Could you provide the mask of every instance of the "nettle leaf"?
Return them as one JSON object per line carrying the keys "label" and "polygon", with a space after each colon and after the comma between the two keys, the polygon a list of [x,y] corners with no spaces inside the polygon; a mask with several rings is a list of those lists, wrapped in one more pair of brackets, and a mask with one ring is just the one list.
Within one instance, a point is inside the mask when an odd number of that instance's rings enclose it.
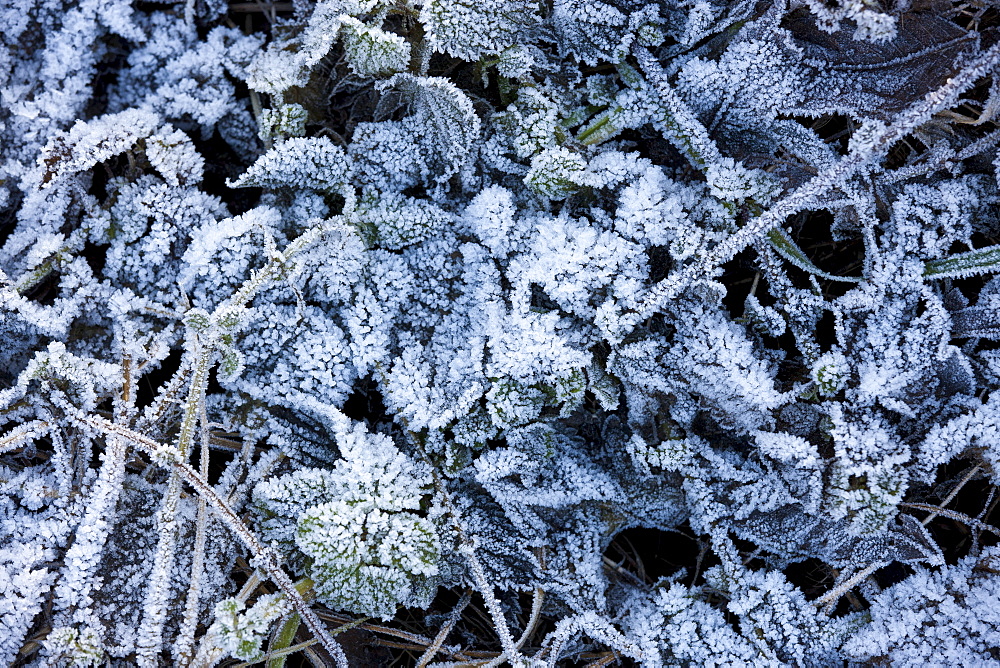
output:
{"label": "nettle leaf", "polygon": [[263,109],[260,115],[258,136],[263,140],[275,138],[284,139],[290,137],[304,135],[306,124],[308,120],[308,111],[302,106],[296,103],[281,104],[273,109]]}
{"label": "nettle leaf", "polygon": [[350,17],[343,17],[343,39],[346,56],[351,70],[361,76],[375,76],[391,74],[406,69],[411,57],[411,48],[409,43],[401,36],[370,26]]}
{"label": "nettle leaf", "polygon": [[265,153],[239,178],[227,184],[232,188],[253,187],[276,188],[308,188],[321,191],[336,191],[351,181],[353,168],[346,152],[326,137],[289,138]]}
{"label": "nettle leaf", "polygon": [[876,118],[887,122],[913,102],[943,84],[958,70],[954,63],[960,63],[979,47],[976,33],[967,32],[948,19],[931,13],[910,12],[898,23],[897,35],[888,46],[857,40],[847,31],[829,33],[819,30],[806,9],[792,13],[783,23],[789,30],[797,48],[801,50],[801,60],[811,82],[803,91],[804,98],[795,112],[811,116],[834,113],[860,118]]}
{"label": "nettle leaf", "polygon": [[434,179],[439,183],[443,183],[462,170],[473,156],[473,148],[481,133],[481,122],[468,96],[447,79],[439,77],[423,77],[400,72],[380,86],[383,90],[394,88],[409,96],[415,112],[414,119],[423,132],[418,140],[429,155],[437,158],[438,174]]}
{"label": "nettle leaf", "polygon": [[1000,339],[1000,277],[996,277],[991,280],[981,289],[975,306],[969,306],[967,301],[955,288],[952,293],[959,293],[951,307],[952,327],[952,336],[956,338],[971,337],[981,337],[995,340]]}
{"label": "nettle leaf", "polygon": [[45,169],[42,175],[43,187],[50,186],[60,178],[84,171],[132,148],[138,141],[152,135],[159,125],[159,117],[155,114],[141,109],[130,109],[114,114],[108,114],[87,122],[77,121],[69,131],[55,134],[43,148],[40,160]]}
{"label": "nettle leaf", "polygon": [[523,180],[531,189],[544,197],[551,199],[564,199],[581,187],[581,180],[586,167],[586,161],[579,155],[563,147],[555,147],[544,151],[534,157],[528,173]]}
{"label": "nettle leaf", "polygon": [[326,0],[318,3],[305,26],[285,26],[280,37],[271,43],[266,50],[259,52],[247,68],[247,83],[251,89],[277,96],[281,95],[289,88],[306,85],[312,70],[328,53],[338,38],[341,26],[341,17],[346,13],[359,13],[368,8],[356,3],[339,0]]}
{"label": "nettle leaf", "polygon": [[384,196],[363,198],[350,220],[359,228],[372,244],[376,244],[386,248],[397,250],[422,241],[437,233],[451,221],[451,215],[428,201],[410,198],[397,194],[389,194]]}
{"label": "nettle leaf", "polygon": [[622,61],[633,43],[655,41],[659,32],[647,30],[660,22],[657,5],[631,0],[619,0],[609,3],[591,0],[556,0],[553,7],[553,22],[560,39],[560,46],[563,51],[575,54],[580,60],[589,65],[595,65],[600,61],[616,62]]}
{"label": "nettle leaf", "polygon": [[436,50],[465,60],[474,61],[486,55],[498,54],[521,40],[525,31],[537,21],[538,2],[534,0],[492,0],[488,2],[473,0],[431,0],[425,3],[419,18],[427,31],[430,42]]}
{"label": "nettle leaf", "polygon": [[263,659],[262,644],[269,629],[274,622],[289,614],[289,606],[283,594],[269,594],[260,597],[251,608],[245,610],[245,604],[237,598],[224,599],[215,605],[215,619],[207,634],[203,649],[217,648],[227,655],[250,662],[257,662]]}
{"label": "nettle leaf", "polygon": [[175,129],[169,124],[160,128],[157,133],[146,140],[146,155],[152,167],[157,170],[168,184],[173,186],[198,184],[203,178],[205,161],[197,151],[191,139],[184,132]]}

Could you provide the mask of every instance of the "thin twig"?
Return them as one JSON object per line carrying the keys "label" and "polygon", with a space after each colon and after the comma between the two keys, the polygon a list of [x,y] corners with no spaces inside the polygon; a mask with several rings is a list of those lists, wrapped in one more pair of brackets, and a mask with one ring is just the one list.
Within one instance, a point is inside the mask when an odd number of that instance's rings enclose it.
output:
{"label": "thin twig", "polygon": [[[431,645],[433,641],[429,638],[390,627],[365,622],[358,625],[358,628],[369,631],[399,638],[422,647],[427,647]],[[349,623],[356,621],[348,616],[324,611],[317,611],[317,615],[322,619],[339,624]]]}
{"label": "thin twig", "polygon": [[[201,581],[204,573],[207,532],[207,505],[204,498],[199,498],[196,519],[195,545],[191,565],[191,573],[184,614],[176,643],[176,655],[182,664],[188,664],[194,657],[194,636],[196,632],[200,605]],[[200,475],[204,480],[208,481],[210,448],[209,444],[211,439],[206,406],[203,393],[200,402],[200,424],[201,430],[200,453]]]}
{"label": "thin twig", "polygon": [[929,504],[919,503],[900,503],[899,507],[906,507],[931,512],[981,530],[989,531],[995,535],[1000,536],[1000,529],[962,513]]}
{"label": "thin twig", "polygon": [[[537,625],[544,600],[544,591],[540,588],[535,588],[533,592],[533,599],[531,613],[529,619],[521,636],[514,645],[513,649],[515,653],[511,655],[512,658],[520,655],[519,653],[524,644],[534,631]],[[502,655],[491,661],[483,665],[483,668],[495,668],[508,659],[506,650]]]}
{"label": "thin twig", "polygon": [[160,443],[120,425],[113,424],[101,417],[80,415],[77,421],[105,434],[126,438],[157,462],[171,467],[209,503],[228,527],[256,557],[258,562],[302,617],[309,629],[340,668],[347,668],[348,662],[343,650],[331,636],[316,614],[295,587],[293,582],[280,566],[280,560],[270,547],[260,542],[245,523],[200,475],[183,460],[178,457],[175,449]]}
{"label": "thin twig", "polygon": [[416,668],[424,668],[434,657],[439,651],[446,638],[460,618],[462,613],[471,600],[471,590],[467,590],[450,614],[448,618],[442,626],[432,643],[421,656],[416,664]]}
{"label": "thin twig", "polygon": [[37,437],[42,430],[50,425],[47,421],[39,420],[32,420],[32,421],[16,426],[6,433],[0,438],[0,454],[4,454],[18,448],[25,442],[30,441]]}
{"label": "thin twig", "polygon": [[612,652],[605,656],[587,664],[584,668],[601,668],[609,665],[620,658],[616,653]]}
{"label": "thin twig", "polygon": [[512,662],[521,657],[516,647],[500,605],[493,591],[493,587],[489,582],[475,552],[475,545],[471,543],[464,543],[459,548],[466,557],[475,581],[488,609],[503,650],[503,655],[497,659],[498,663],[505,659]]}
{"label": "thin twig", "polygon": [[[978,464],[971,469],[967,473],[959,483],[954,488],[944,500],[938,505],[942,508],[946,506],[956,497],[959,492],[972,478],[981,468],[981,464]],[[939,513],[933,512],[922,521],[922,525],[927,526]]]}
{"label": "thin twig", "polygon": [[[962,93],[992,71],[1000,59],[1000,42],[976,58],[947,82],[896,116],[892,124],[875,129],[867,141],[829,168],[822,171],[797,189],[779,200],[769,209],[713,248],[696,262],[661,280],[638,298],[630,310],[621,316],[616,335],[623,336],[659,310],[682,290],[701,278],[712,275],[715,270],[792,215],[808,208],[820,197],[838,188],[864,166],[885,153],[895,144],[940,111],[954,104]],[[647,78],[669,109],[676,94],[670,87],[665,73],[659,63],[645,47],[635,46],[633,53]]]}
{"label": "thin twig", "polygon": [[815,606],[821,608],[823,613],[829,615],[840,598],[859,583],[877,570],[886,564],[882,562],[877,562],[867,566],[833,588],[821,597],[813,602]]}
{"label": "thin twig", "polygon": [[[997,485],[991,485],[989,493],[982,510],[975,518],[980,521],[991,514],[997,503]],[[979,554],[980,546],[979,547],[980,531],[976,530],[973,535],[972,554]]]}

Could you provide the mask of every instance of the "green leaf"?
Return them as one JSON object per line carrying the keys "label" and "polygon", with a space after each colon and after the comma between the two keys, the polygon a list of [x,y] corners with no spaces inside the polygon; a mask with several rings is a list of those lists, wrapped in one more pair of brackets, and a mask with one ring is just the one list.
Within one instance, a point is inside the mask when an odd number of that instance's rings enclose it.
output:
{"label": "green leaf", "polygon": [[290,648],[301,623],[301,617],[296,613],[290,616],[282,625],[278,632],[274,637],[269,647],[268,657],[266,661],[266,668],[284,668],[287,656],[279,651]]}
{"label": "green leaf", "polygon": [[577,141],[586,146],[599,144],[616,137],[622,130],[624,126],[616,121],[626,113],[622,106],[616,106],[603,112],[595,117],[585,128],[581,129],[577,135]]}
{"label": "green leaf", "polygon": [[1000,271],[1000,245],[995,245],[944,258],[927,262],[924,271],[924,276],[937,279],[944,278],[964,278],[979,274]]}
{"label": "green leaf", "polygon": [[815,266],[812,262],[787,234],[782,228],[774,228],[767,235],[772,247],[783,257],[794,265],[809,273],[828,280],[857,283],[862,281],[861,277],[839,276],[828,273]]}

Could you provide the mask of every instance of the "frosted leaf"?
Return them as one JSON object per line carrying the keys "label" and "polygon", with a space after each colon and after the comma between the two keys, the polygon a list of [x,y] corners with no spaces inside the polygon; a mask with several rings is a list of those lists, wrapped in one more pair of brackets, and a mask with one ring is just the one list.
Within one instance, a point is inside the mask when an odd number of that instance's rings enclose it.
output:
{"label": "frosted leaf", "polygon": [[284,601],[284,593],[262,595],[249,610],[244,610],[244,604],[237,599],[225,599],[215,605],[215,620],[207,632],[209,641],[204,644],[210,644],[223,651],[225,655],[251,662],[259,661],[263,657],[262,644],[273,623],[279,619],[288,615],[290,606]]}
{"label": "frosted leaf", "polygon": [[114,181],[108,186],[115,199],[109,213],[107,236],[110,243],[104,268],[104,275],[119,285],[129,287],[151,298],[176,293],[176,277],[181,264],[178,259],[186,252],[188,237],[201,227],[210,224],[225,215],[226,209],[220,200],[190,186],[174,187],[160,182],[154,177],[146,176],[134,182]]}
{"label": "frosted leaf", "polygon": [[494,116],[493,121],[501,131],[505,139],[513,149],[518,158],[524,159],[557,143],[561,129],[559,125],[558,104],[537,87],[525,86],[519,90],[517,100],[502,113]]}
{"label": "frosted leaf", "polygon": [[[917,452],[914,470],[919,476],[927,480],[933,479],[934,470],[940,465],[950,460],[969,448],[982,448],[987,460],[996,463],[1000,458],[1000,454],[993,448],[986,445],[1000,434],[1000,398],[993,394],[983,403],[975,406],[970,412],[956,417],[946,423],[934,425],[927,433]],[[997,480],[1000,476],[994,474],[992,479]]]}
{"label": "frosted leaf", "polygon": [[679,25],[670,21],[665,27],[675,39],[679,43],[688,47],[692,46],[710,33],[720,13],[722,8],[704,0],[700,0],[691,4],[686,13],[685,21]]}
{"label": "frosted leaf", "polygon": [[[619,205],[616,210],[615,229],[621,235],[644,245],[669,246],[673,257],[678,260],[684,259],[698,249],[705,236],[704,225],[699,225],[698,213],[707,209],[703,204],[703,197],[696,190],[669,179],[660,168],[651,166],[642,170],[639,177],[622,188],[618,196]],[[601,154],[607,157],[610,153]]]}
{"label": "frosted leaf", "polygon": [[436,166],[434,180],[442,184],[466,167],[474,153],[474,147],[480,135],[481,122],[466,94],[447,79],[439,77],[421,77],[401,72],[379,86],[383,90],[393,88],[400,90],[411,99],[414,111],[413,117],[420,143]]}
{"label": "frosted leaf", "polygon": [[343,22],[343,37],[345,53],[350,67],[355,74],[368,77],[392,74],[406,69],[409,63],[411,48],[409,43],[402,37],[365,24],[353,18],[345,18]]}
{"label": "frosted leaf", "polygon": [[279,234],[281,219],[277,209],[265,206],[252,209],[243,215],[205,223],[193,232],[190,244],[183,257],[183,265],[177,280],[185,290],[194,290],[196,303],[205,306],[206,302],[217,303],[229,297],[249,276],[252,269],[262,266],[266,261],[265,240]]}
{"label": "frosted leaf", "polygon": [[909,665],[940,663],[944,664],[985,665],[994,662],[996,649],[1000,644],[1000,617],[995,603],[1000,597],[1000,579],[996,574],[998,554],[996,547],[984,548],[981,555],[965,557],[956,564],[933,570],[919,567],[912,576],[875,596],[870,612],[871,621],[844,644],[844,653],[856,661],[880,660]]}
{"label": "frosted leaf", "polygon": [[556,147],[544,151],[535,156],[532,160],[530,169],[524,179],[525,184],[539,194],[550,199],[564,199],[580,188],[586,165],[586,161],[579,155],[564,147]]}
{"label": "frosted leaf", "polygon": [[32,385],[40,385],[43,390],[34,400],[39,408],[52,401],[63,402],[69,399],[69,403],[84,411],[93,411],[98,403],[98,397],[118,388],[121,382],[122,371],[119,365],[79,356],[67,350],[66,344],[53,341],[43,350],[36,351],[34,356],[18,377],[16,384],[0,392],[0,408],[7,408],[13,402],[23,398],[34,389]]}
{"label": "frosted leaf", "polygon": [[615,411],[621,403],[621,384],[597,364],[593,364],[587,368],[588,390],[593,394],[604,410]]}
{"label": "frosted leaf", "polygon": [[172,186],[197,184],[203,179],[204,160],[198,152],[190,138],[183,132],[165,124],[154,134],[146,139],[146,155],[152,167]]}
{"label": "frosted leaf", "polygon": [[87,627],[80,629],[68,627],[60,627],[51,630],[44,640],[44,645],[52,660],[56,660],[62,665],[84,668],[99,665],[104,659],[104,650],[98,633],[91,628]]}
{"label": "frosted leaf", "polygon": [[128,67],[121,71],[110,91],[109,108],[117,110],[137,107],[155,112],[178,127],[190,132],[193,120],[206,140],[217,128],[222,132],[229,120],[238,117],[246,120],[246,100],[237,100],[235,87],[230,77],[242,77],[245,63],[260,46],[262,39],[255,35],[245,35],[238,28],[214,27],[202,40],[193,40],[183,21],[172,20],[164,14],[155,11],[149,18],[149,30],[154,36],[129,54]]}
{"label": "frosted leaf", "polygon": [[403,190],[416,184],[431,173],[424,152],[414,145],[414,136],[420,129],[419,121],[411,117],[401,121],[386,121],[375,123],[360,123],[356,126],[348,151],[355,168],[355,173],[360,182],[382,192]]}
{"label": "frosted leaf", "polygon": [[538,419],[545,404],[545,396],[541,388],[535,386],[531,386],[513,379],[503,379],[493,383],[486,395],[487,409],[493,424],[502,430],[527,424]]}
{"label": "frosted leaf", "polygon": [[[739,431],[759,429],[762,425],[771,424],[774,418],[772,411],[789,402],[793,397],[778,390],[775,380],[776,367],[753,344],[742,328],[733,323],[714,305],[707,303],[685,305],[673,321],[678,330],[668,352],[655,339],[620,347],[609,361],[609,371],[629,382],[644,388],[644,392],[663,391],[678,393],[678,398],[673,411],[674,419],[683,424],[694,419],[698,406],[705,407],[728,429]],[[689,401],[682,396],[691,391],[697,392]],[[692,386],[690,378],[699,378],[697,386]]]}
{"label": "frosted leaf", "polygon": [[756,432],[756,443],[762,453],[781,462],[790,463],[798,467],[815,467],[820,465],[820,458],[816,447],[804,438],[788,434],[764,432]]}
{"label": "frosted leaf", "polygon": [[[1000,271],[1000,249],[996,246],[988,246],[937,260],[933,260],[926,263],[924,274],[929,277],[936,278],[965,278],[980,274]],[[985,315],[988,309],[980,307],[973,309],[966,309],[956,314],[958,322],[963,323],[956,327],[956,333],[976,331],[989,332],[992,327],[980,325],[978,330],[970,329],[966,322],[974,322]]]}
{"label": "frosted leaf", "polygon": [[[253,90],[277,96],[281,95],[289,88],[304,86],[308,83],[309,63],[312,59],[308,54],[290,54],[283,50],[275,47],[273,42],[271,47],[259,54],[249,65],[247,84]],[[331,22],[330,29],[339,28],[339,23]],[[332,47],[332,39],[328,49]],[[322,50],[324,56],[327,50]]]}
{"label": "frosted leaf", "polygon": [[[730,612],[739,616],[739,627],[745,637],[764,639],[769,650],[784,664],[812,665],[836,662],[841,644],[860,622],[860,614],[834,620],[822,613],[806,598],[802,591],[788,582],[783,573],[776,571],[746,571],[730,588],[731,599],[727,607]],[[706,573],[706,579],[711,583],[714,573]]]}
{"label": "frosted leaf", "polygon": [[[889,46],[871,43],[870,38],[882,39],[889,33],[875,29],[859,33],[869,39],[859,41],[847,30],[839,30],[830,35],[824,33],[822,23],[818,29],[812,17],[802,10],[790,14],[784,22],[794,37],[808,83],[802,90],[803,99],[799,108],[813,116],[823,113],[843,113],[859,119],[874,117],[887,122],[909,103],[941,85],[955,73],[952,64],[974,49],[976,36],[934,12],[911,11],[905,14],[905,19],[894,24],[896,35]],[[869,8],[857,0],[844,0],[836,4],[841,8]],[[814,10],[823,4],[813,0],[809,5]],[[869,9],[875,16],[888,17]],[[772,39],[778,33],[771,31]],[[878,20],[871,27],[878,27]]]}
{"label": "frosted leaf", "polygon": [[355,301],[344,313],[346,327],[351,337],[351,349],[359,374],[366,374],[375,364],[389,364],[389,346],[394,343],[400,309],[409,301],[413,299],[416,293],[415,276],[404,258],[385,250],[377,249],[368,252],[365,257],[364,281],[358,289]]}
{"label": "frosted leaf", "polygon": [[387,436],[368,433],[362,424],[351,428],[345,422],[338,425],[337,441],[343,457],[331,471],[305,469],[259,485],[254,494],[262,528],[271,539],[280,541],[290,550],[289,538],[308,559],[304,562],[320,599],[333,608],[390,618],[398,605],[426,606],[435,589],[432,578],[437,574],[440,548],[437,530],[429,520],[417,514],[423,497],[430,489],[430,476],[426,467],[416,463],[397,450]]}
{"label": "frosted leaf", "polygon": [[456,442],[468,448],[481,449],[485,447],[488,440],[496,437],[498,432],[486,412],[477,412],[456,421],[452,428]]}
{"label": "frosted leaf", "polygon": [[[489,528],[480,525],[470,530],[491,541],[489,549],[479,552],[488,572],[497,574],[508,587],[523,587],[539,576],[550,582],[550,591],[580,607],[606,605],[607,580],[601,566],[599,546],[621,525],[668,526],[678,517],[677,496],[651,492],[657,483],[637,475],[633,467],[595,467],[580,439],[555,423],[536,423],[506,430],[506,445],[485,451],[474,463],[476,479],[502,509],[512,527],[494,517]],[[463,512],[463,520],[482,517],[481,513],[492,514],[491,504],[474,495],[469,501],[474,506]],[[546,545],[545,561],[531,558],[533,545]],[[522,547],[511,549],[510,537],[520,537]],[[527,554],[529,566],[523,565]]]}
{"label": "frosted leaf", "polygon": [[653,591],[651,596],[640,599],[637,594],[630,599],[623,625],[631,637],[639,638],[647,657],[664,665],[689,663],[701,665],[764,665],[756,646],[728,624],[722,612],[714,608],[700,596],[679,583],[673,583]]}
{"label": "frosted leaf", "polygon": [[308,82],[311,71],[331,50],[340,33],[344,16],[350,17],[368,12],[378,3],[374,0],[353,1],[349,0],[324,0],[317,3],[305,26],[296,34],[273,42],[252,61],[247,69],[247,83],[252,89],[280,97],[288,88],[305,86]]}
{"label": "frosted leaf", "polygon": [[678,76],[677,89],[694,108],[705,114],[716,113],[725,114],[741,127],[758,127],[777,118],[783,110],[801,103],[806,82],[797,66],[797,60],[786,44],[777,40],[769,41],[756,39],[735,42],[723,53],[717,62],[695,58],[685,62]]}
{"label": "frosted leaf", "polygon": [[367,505],[389,512],[420,509],[421,497],[430,491],[432,477],[426,465],[410,458],[398,450],[388,436],[369,433],[363,424],[356,424],[349,430],[345,430],[337,435],[338,444],[344,459],[338,463],[336,470],[341,486],[340,498],[347,503]]}
{"label": "frosted leaf", "polygon": [[253,494],[257,525],[270,541],[274,541],[286,549],[293,547],[295,537],[295,523],[299,514],[305,508],[323,503],[334,495],[340,484],[340,479],[332,472],[324,469],[302,468],[292,473],[263,481],[255,487]]}
{"label": "frosted leaf", "polygon": [[[36,617],[50,597],[50,591],[53,575],[43,564],[54,556],[50,543],[59,534],[58,527],[44,517],[26,517],[8,507],[10,502],[5,498],[5,519],[9,522],[15,522],[32,527],[25,527],[27,535],[18,536],[21,531],[6,529],[0,534],[4,544],[0,551],[0,578],[4,583],[0,604],[4,612],[0,619],[0,660],[12,666]],[[54,496],[50,490],[44,490],[50,497]]]}
{"label": "frosted leaf", "polygon": [[621,0],[611,3],[587,0],[558,0],[554,3],[552,19],[560,37],[560,46],[565,51],[573,53],[583,62],[592,66],[603,60],[616,63],[623,59],[645,25],[658,23],[660,19],[656,5],[630,0]]}
{"label": "frosted leaf", "polygon": [[234,151],[241,161],[249,162],[259,156],[262,148],[254,118],[248,109],[236,108],[220,119],[216,126],[220,136]]}
{"label": "frosted leaf", "polygon": [[243,377],[237,379],[235,370],[219,380],[225,386],[270,403],[292,407],[306,395],[326,405],[340,405],[346,398],[356,377],[356,369],[350,361],[350,347],[343,331],[324,311],[312,306],[300,310],[292,306],[269,304],[256,307],[249,316],[242,336],[236,336],[235,345],[245,366],[238,369]]}
{"label": "frosted leaf", "polygon": [[505,257],[516,247],[516,240],[513,236],[516,212],[511,192],[498,186],[493,186],[482,191],[474,198],[464,213],[464,217],[473,232],[498,258]]}
{"label": "frosted leaf", "polygon": [[321,191],[335,192],[351,182],[352,166],[344,150],[325,137],[294,137],[281,142],[265,153],[239,178],[229,183],[229,187],[308,188]]}
{"label": "frosted leaf", "polygon": [[429,202],[406,197],[402,195],[373,196],[362,199],[356,210],[349,218],[369,240],[372,244],[395,250],[420,242],[434,235],[451,223],[452,218],[449,213]]}
{"label": "frosted leaf", "polygon": [[660,119],[662,115],[661,105],[655,94],[649,89],[644,87],[637,89],[628,87],[617,92],[609,104],[609,108],[597,115],[576,133],[577,140],[587,146],[600,144],[615,138],[625,129],[636,129]]}
{"label": "frosted leaf", "polygon": [[424,601],[422,593],[412,580],[436,575],[439,550],[436,530],[427,520],[407,512],[388,514],[380,510],[339,502],[329,502],[312,508],[298,517],[297,544],[303,552],[314,560],[310,570],[316,582],[317,595],[328,605],[336,609],[346,609],[357,613],[390,618],[399,604],[410,605]]}
{"label": "frosted leaf", "polygon": [[130,149],[140,140],[152,134],[160,123],[157,115],[141,109],[131,109],[115,114],[109,114],[87,122],[77,121],[69,131],[54,135],[42,150],[42,155],[39,160],[46,167],[41,179],[44,186],[51,186],[56,179],[89,169],[95,165]]}
{"label": "frosted leaf", "polygon": [[499,55],[497,62],[497,72],[502,76],[513,79],[518,79],[527,77],[531,72],[536,63],[536,57],[532,51],[520,45],[514,45],[503,50]]}
{"label": "frosted leaf", "polygon": [[819,358],[813,365],[812,374],[813,379],[821,393],[825,396],[833,396],[842,389],[849,379],[850,371],[846,357],[839,351],[830,351]]}
{"label": "frosted leaf", "polygon": [[483,353],[481,338],[466,334],[455,350],[437,350],[419,345],[407,337],[400,341],[402,352],[394,361],[385,386],[387,405],[413,428],[443,428],[457,418],[474,409],[485,391],[486,382],[482,372]]}
{"label": "frosted leaf", "polygon": [[299,260],[303,267],[303,275],[306,282],[306,290],[310,298],[325,302],[348,302],[353,294],[355,286],[361,282],[364,265],[364,255],[366,247],[356,227],[343,222],[339,225],[328,223],[329,228],[316,243],[301,254]]}
{"label": "frosted leaf", "polygon": [[421,9],[420,18],[435,49],[461,59],[475,61],[487,55],[496,54],[521,41],[525,33],[537,20],[538,3],[534,0],[491,0],[487,3],[464,0],[428,0]]}
{"label": "frosted leaf", "polygon": [[647,275],[646,258],[639,246],[627,241],[617,234],[587,223],[559,218],[539,220],[529,256],[524,261],[523,279],[541,286],[546,295],[566,311],[586,317],[592,317],[598,304],[607,296],[630,296],[635,288]]}
{"label": "frosted leaf", "polygon": [[760,170],[750,169],[730,158],[723,158],[717,162],[710,164],[705,172],[712,196],[724,201],[741,203],[747,201],[751,201],[764,205],[768,204],[780,191],[778,184],[766,173]]}
{"label": "frosted leaf", "polygon": [[838,405],[830,414],[834,426],[832,433],[838,456],[829,471],[825,492],[827,510],[834,519],[847,518],[853,533],[860,535],[882,531],[897,512],[897,508],[909,486],[909,480],[902,469],[910,456],[908,450],[880,419],[848,421]]}
{"label": "frosted leaf", "polygon": [[[557,313],[504,314],[498,312],[494,314],[493,329],[489,341],[491,357],[487,372],[490,377],[498,377],[501,385],[504,377],[531,384],[540,383],[552,385],[581,373],[591,362],[590,353],[577,347],[562,328],[567,323],[561,323]],[[519,391],[516,384],[510,387],[514,392]],[[510,390],[497,390],[505,394]]]}
{"label": "frosted leaf", "polygon": [[298,103],[287,103],[274,108],[262,110],[259,121],[258,136],[263,140],[275,138],[281,140],[291,137],[299,137],[304,135],[309,112]]}

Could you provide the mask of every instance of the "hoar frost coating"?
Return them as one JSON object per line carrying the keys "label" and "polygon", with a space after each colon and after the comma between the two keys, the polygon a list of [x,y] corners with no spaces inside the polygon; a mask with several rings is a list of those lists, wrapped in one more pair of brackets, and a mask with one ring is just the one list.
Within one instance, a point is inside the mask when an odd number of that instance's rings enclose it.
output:
{"label": "hoar frost coating", "polygon": [[[999,474],[1000,299],[996,159],[997,53],[986,12],[921,3],[581,0],[325,1],[267,5],[268,31],[243,31],[245,3],[26,2],[0,7],[0,428],[0,662],[39,665],[213,665],[223,660],[260,661],[293,645],[302,624],[338,663],[348,661],[309,606],[391,621],[401,606],[426,610],[428,646],[439,629],[441,588],[479,590],[497,636],[475,640],[515,666],[617,654],[647,665],[839,665],[844,662],[983,664],[1000,660],[1000,582],[989,509]],[[659,580],[608,562],[621,532],[637,528],[697,537],[702,557]],[[474,661],[444,636],[426,660]],[[243,562],[256,569],[243,591],[232,576]],[[532,596],[534,611],[517,609],[518,593]]]}

